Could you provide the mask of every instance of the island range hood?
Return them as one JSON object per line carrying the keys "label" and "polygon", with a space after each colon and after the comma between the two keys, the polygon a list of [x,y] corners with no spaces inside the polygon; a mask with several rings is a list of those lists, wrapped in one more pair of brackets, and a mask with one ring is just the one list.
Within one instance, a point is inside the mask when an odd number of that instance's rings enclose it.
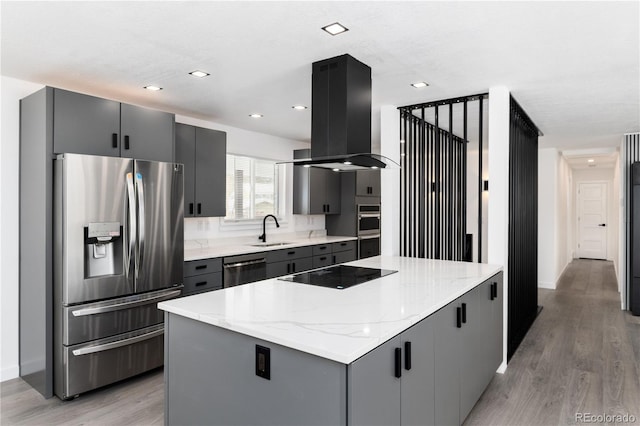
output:
{"label": "island range hood", "polygon": [[312,101],[311,158],[294,160],[293,164],[308,167],[318,167],[332,169],[336,171],[349,171],[361,169],[383,169],[389,167],[400,167],[397,163],[381,155],[371,153],[371,68],[347,54],[315,62],[312,66]]}

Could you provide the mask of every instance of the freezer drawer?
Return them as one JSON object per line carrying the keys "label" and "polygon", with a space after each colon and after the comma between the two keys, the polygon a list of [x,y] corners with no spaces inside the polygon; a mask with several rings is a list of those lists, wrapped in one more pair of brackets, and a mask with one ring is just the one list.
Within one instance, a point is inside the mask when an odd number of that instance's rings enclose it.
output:
{"label": "freezer drawer", "polygon": [[56,393],[61,399],[67,399],[81,393],[107,385],[161,366],[163,365],[164,323],[109,338],[95,341],[89,343],[62,348],[62,364],[57,366],[55,381]]}
{"label": "freezer drawer", "polygon": [[63,308],[62,344],[67,346],[116,335],[157,324],[162,323],[164,313],[157,309],[157,303],[166,300],[178,297],[182,294],[182,286],[162,291],[124,297],[101,302],[72,306]]}

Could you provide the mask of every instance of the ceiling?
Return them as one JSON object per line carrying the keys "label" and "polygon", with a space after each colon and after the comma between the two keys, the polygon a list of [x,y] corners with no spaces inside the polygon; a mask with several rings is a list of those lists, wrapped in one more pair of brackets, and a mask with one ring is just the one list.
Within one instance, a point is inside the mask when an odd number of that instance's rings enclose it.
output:
{"label": "ceiling", "polygon": [[[567,149],[619,146],[623,133],[640,131],[640,2],[399,2],[68,2],[0,2],[1,23],[1,75],[146,106],[242,128],[302,141],[310,140],[310,109],[297,111],[290,108],[296,104],[311,105],[311,63],[347,52],[372,68],[374,124],[381,105],[400,106],[484,92],[496,85],[505,85],[544,134],[539,145]],[[338,20],[350,30],[338,36],[330,36],[320,28]],[[187,74],[197,69],[211,73],[200,80]],[[417,81],[429,82],[428,88],[416,89],[409,85]],[[152,83],[164,89],[153,93],[142,88]],[[263,113],[263,119],[249,118],[250,113]]]}

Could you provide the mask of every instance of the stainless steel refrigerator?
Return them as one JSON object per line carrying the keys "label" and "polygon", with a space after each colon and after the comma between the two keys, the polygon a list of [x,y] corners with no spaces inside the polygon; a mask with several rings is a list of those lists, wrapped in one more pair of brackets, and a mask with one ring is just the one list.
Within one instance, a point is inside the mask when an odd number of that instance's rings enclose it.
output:
{"label": "stainless steel refrigerator", "polygon": [[144,161],[124,158],[63,154],[55,160],[54,216],[54,391],[63,400],[80,394],[163,365],[163,313],[156,308],[158,302],[179,296],[182,290],[184,249],[183,226],[183,170],[181,164]]}

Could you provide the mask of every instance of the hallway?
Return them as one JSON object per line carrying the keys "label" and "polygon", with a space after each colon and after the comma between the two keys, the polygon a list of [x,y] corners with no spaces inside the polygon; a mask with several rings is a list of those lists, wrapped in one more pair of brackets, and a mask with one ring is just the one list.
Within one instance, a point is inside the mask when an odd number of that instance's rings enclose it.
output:
{"label": "hallway", "polygon": [[496,376],[466,420],[465,425],[504,425],[529,424],[551,425],[580,423],[579,413],[594,415],[634,415],[636,423],[640,424],[640,318],[620,310],[620,301],[612,262],[576,259],[567,267],[556,290],[539,289],[539,304],[543,309],[510,362],[506,374]]}

